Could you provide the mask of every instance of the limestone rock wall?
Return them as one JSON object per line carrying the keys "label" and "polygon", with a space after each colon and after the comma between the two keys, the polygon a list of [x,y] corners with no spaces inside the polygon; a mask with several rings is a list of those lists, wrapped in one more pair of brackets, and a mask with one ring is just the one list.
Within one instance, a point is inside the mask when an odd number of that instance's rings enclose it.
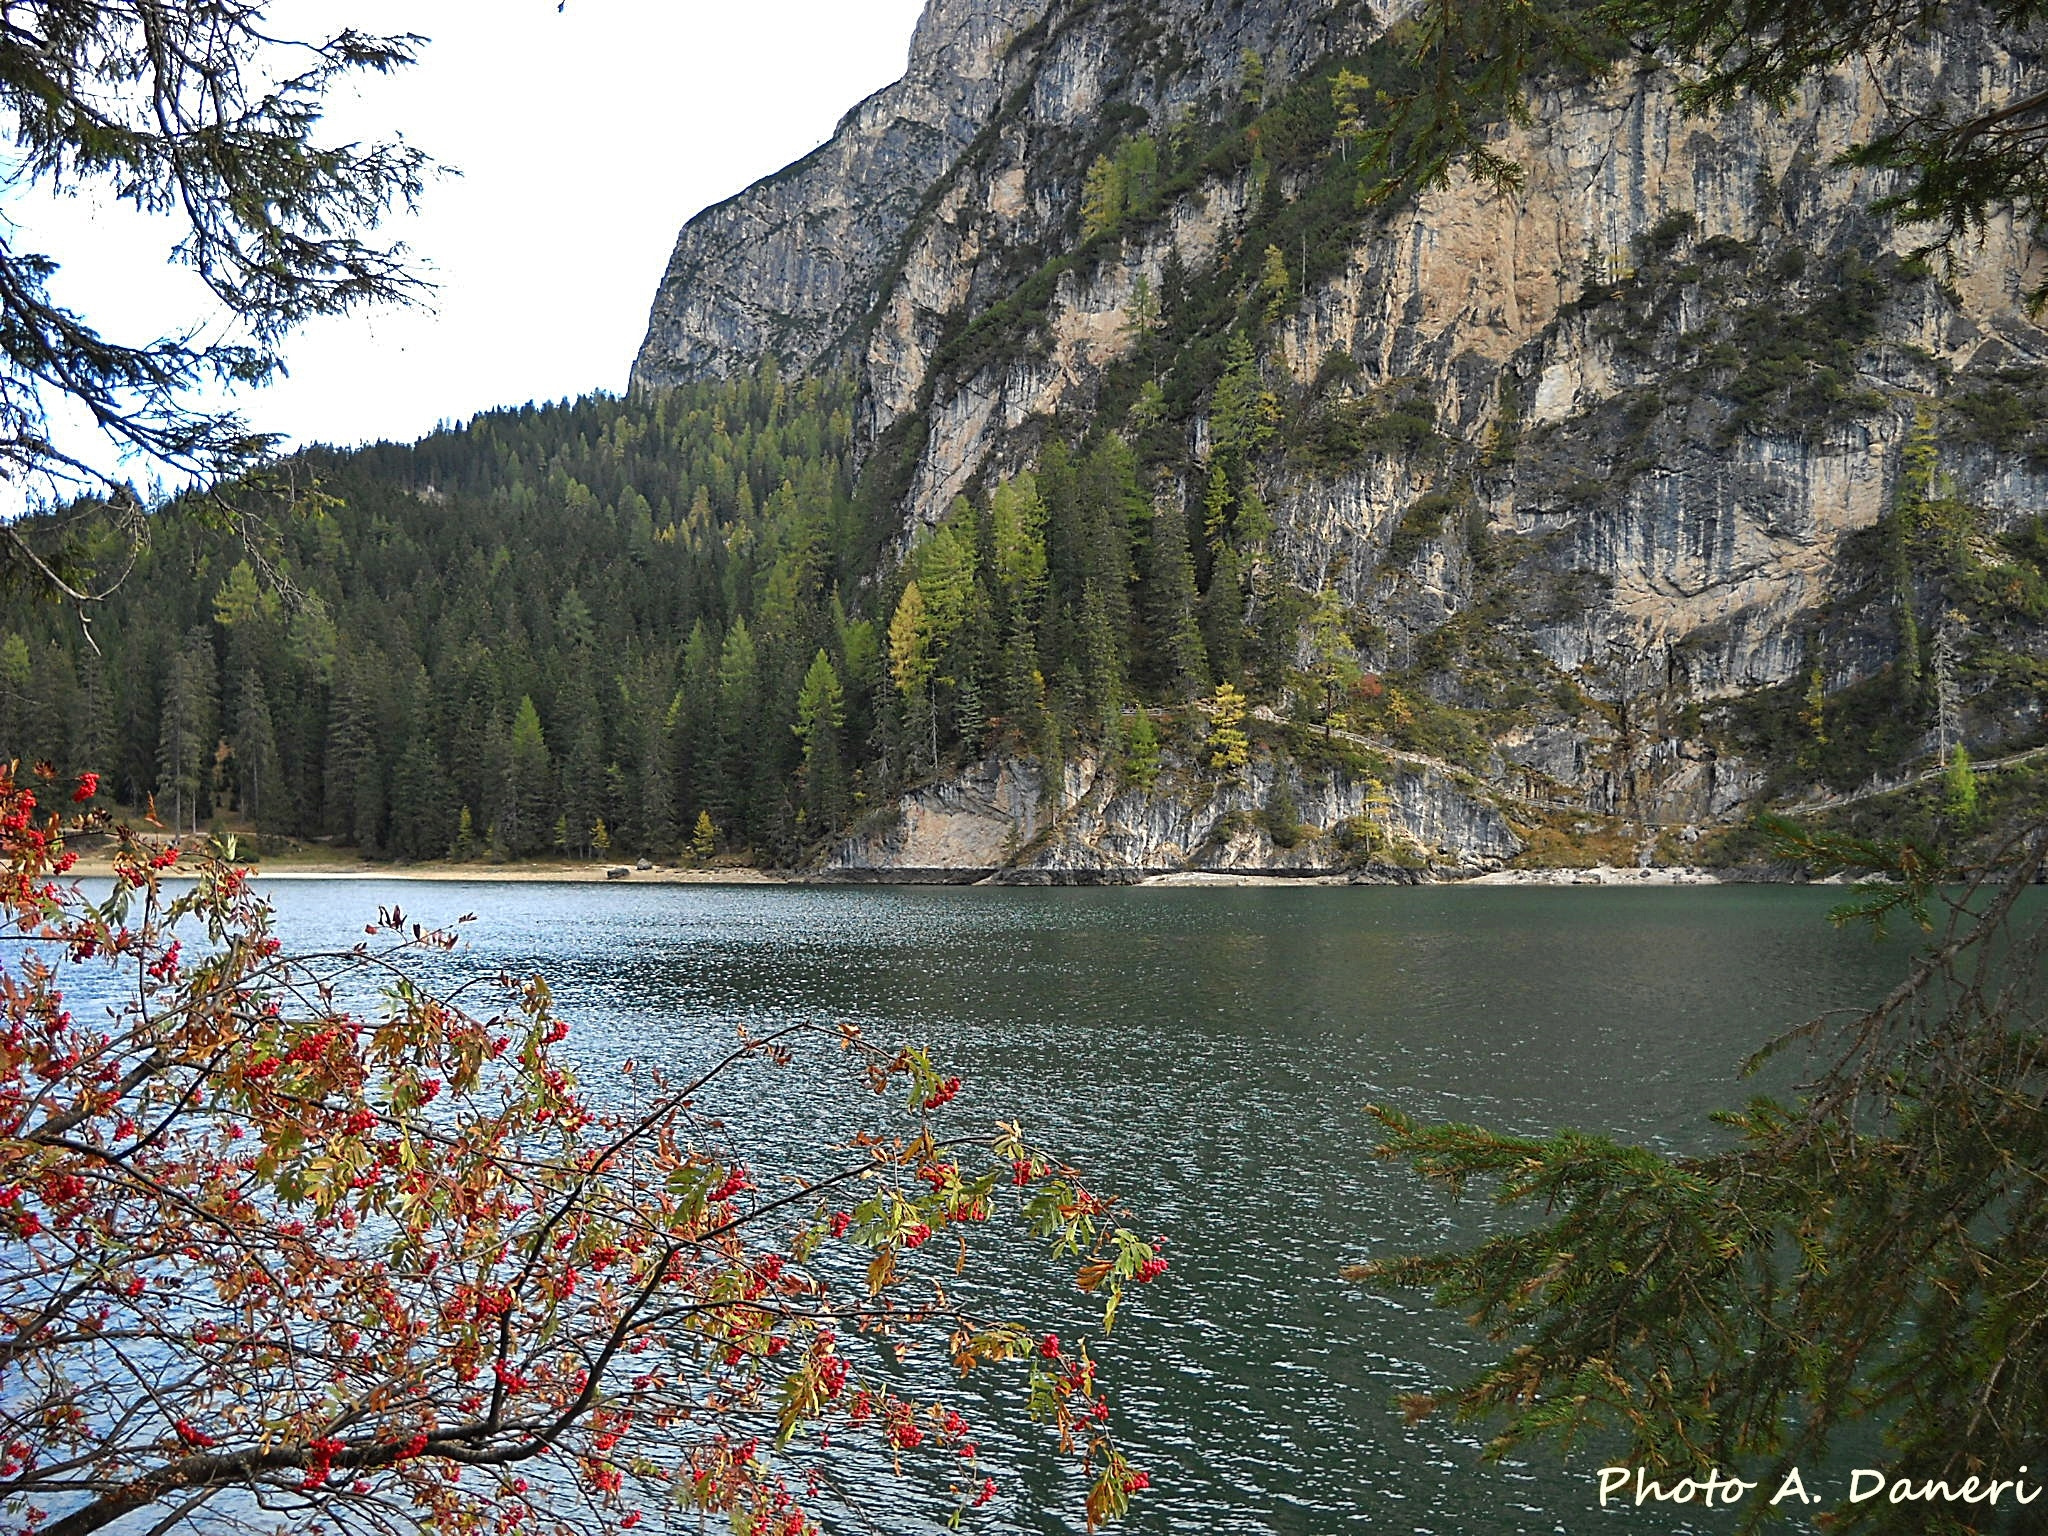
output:
{"label": "limestone rock wall", "polygon": [[[2048,265],[2029,232],[1998,218],[1944,270],[1907,261],[1916,240],[1868,211],[1890,183],[1835,159],[1880,124],[1892,100],[2009,100],[2026,76],[1996,36],[1964,24],[1876,76],[1857,68],[1816,84],[1783,116],[1749,105],[1710,120],[1686,114],[1671,71],[1631,59],[1600,81],[1547,89],[1497,146],[1525,175],[1514,194],[1461,178],[1368,220],[1344,264],[1261,337],[1267,382],[1290,408],[1412,391],[1433,409],[1440,439],[1427,451],[1370,449],[1335,467],[1275,452],[1260,485],[1277,523],[1271,569],[1309,590],[1330,581],[1376,630],[1358,658],[1374,670],[1405,668],[1482,597],[1481,538],[1516,602],[1489,625],[1501,650],[1580,688],[1607,717],[1654,721],[1632,733],[1588,713],[1503,723],[1490,771],[1591,811],[1662,819],[1734,815],[1761,781],[1756,768],[1673,732],[1680,703],[1731,699],[1823,668],[1831,689],[1870,675],[1892,659],[1885,636],[1867,626],[1815,647],[1849,544],[1892,506],[1917,403],[1995,371],[2048,367],[2048,333],[2023,302]],[[905,451],[898,547],[943,516],[959,492],[1029,464],[1058,422],[1086,421],[1109,370],[1132,346],[1132,298],[1176,260],[1193,272],[1256,257],[1238,246],[1259,202],[1249,174],[1211,178],[1057,275],[1035,319],[996,347],[966,354],[948,344],[1075,245],[1086,165],[1128,132],[1167,133],[1183,112],[1226,116],[1243,89],[1247,50],[1261,58],[1271,93],[1322,58],[1364,47],[1390,15],[1358,0],[930,0],[904,80],[854,109],[831,144],[685,228],[634,372],[642,384],[729,374],[772,352],[794,367],[849,366],[860,378],[862,450]],[[908,798],[893,830],[848,843],[845,868],[955,859],[976,868],[1177,868],[1240,857],[1213,835],[1229,796],[1178,812],[1157,798],[1027,790],[1031,767],[1009,763]],[[1875,273],[1874,319],[1839,385],[1855,404],[1822,418],[1785,403],[1745,415],[1735,373],[1769,336],[1834,302],[1850,272]],[[1941,473],[1999,527],[2048,509],[2048,461],[1944,442]],[[1207,456],[1207,421],[1187,425],[1188,462]]]}
{"label": "limestone rock wall", "polygon": [[[1052,781],[1034,760],[990,759],[900,797],[894,806],[860,823],[824,860],[820,872],[829,879],[951,882],[985,878],[1016,884],[1126,883],[1175,872],[1272,873],[1374,881],[1464,877],[1498,868],[1525,848],[1509,818],[1481,789],[1427,768],[1402,765],[1383,784],[1336,771],[1309,773],[1282,761],[1261,757],[1243,775],[1221,780],[1184,764],[1168,770],[1149,791],[1131,786],[1098,759],[1084,757],[1066,765]],[[1290,802],[1299,824],[1275,839],[1270,808]]]}

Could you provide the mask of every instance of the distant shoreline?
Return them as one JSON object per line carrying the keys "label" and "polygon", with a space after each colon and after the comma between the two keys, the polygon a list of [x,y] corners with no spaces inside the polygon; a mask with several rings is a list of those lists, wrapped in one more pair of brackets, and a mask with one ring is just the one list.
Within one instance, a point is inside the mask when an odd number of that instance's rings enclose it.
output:
{"label": "distant shoreline", "polygon": [[[628,868],[628,876],[608,877],[606,870],[621,865],[521,863],[500,865],[441,862],[384,865],[365,861],[309,862],[291,859],[274,863],[259,859],[246,861],[255,878],[266,881],[330,880],[465,883],[680,884],[791,884],[789,877],[742,866]],[[113,874],[111,861],[103,856],[82,856],[71,872],[73,877],[108,878]],[[169,872],[174,875],[188,872],[182,861]]]}
{"label": "distant shoreline", "polygon": [[[261,881],[319,881],[631,885],[909,885],[1004,883],[961,870],[958,881],[933,880],[931,871],[905,872],[894,880],[890,871],[867,870],[837,874],[771,872],[740,864],[703,867],[656,866],[652,868],[584,863],[472,864],[440,861],[392,866],[361,861],[306,861],[289,858],[280,862],[254,861],[248,866]],[[1800,882],[1757,869],[1718,870],[1695,866],[1626,867],[1606,866],[1511,868],[1474,876],[1417,881],[1417,885],[1505,887],[1639,888]],[[1183,870],[1121,880],[1076,881],[1071,884],[1160,888],[1342,887],[1357,883],[1342,875],[1298,875],[1257,871]],[[113,873],[110,859],[98,854],[79,858],[73,877],[108,878]],[[606,870],[624,867],[626,875],[609,875]]]}

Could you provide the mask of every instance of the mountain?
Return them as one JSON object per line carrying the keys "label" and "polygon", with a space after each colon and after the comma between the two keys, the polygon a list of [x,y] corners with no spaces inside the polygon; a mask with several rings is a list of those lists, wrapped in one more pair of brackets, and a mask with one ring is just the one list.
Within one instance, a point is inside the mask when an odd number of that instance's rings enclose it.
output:
{"label": "mountain", "polygon": [[1408,881],[1523,864],[1756,863],[1755,810],[1795,808],[1866,830],[1962,837],[2041,787],[2032,749],[2048,740],[2048,333],[2027,306],[2048,256],[2006,217],[1931,259],[1875,209],[1895,184],[1838,158],[1903,105],[2005,101],[2027,68],[1966,11],[1889,68],[1820,80],[1788,108],[1687,116],[1671,71],[1617,44],[1537,55],[1519,83],[1527,109],[1474,88],[1496,176],[1415,177],[1423,148],[1394,114],[1417,78],[1411,28],[1352,0],[931,0],[902,81],[854,108],[830,143],[683,229],[626,395],[491,413],[413,444],[305,454],[229,496],[270,515],[226,527],[208,496],[160,508],[131,575],[91,618],[0,593],[0,755],[103,773],[106,792],[181,826],[350,845],[379,858],[729,857],[849,879],[1123,880],[1190,870]]}
{"label": "mountain", "polygon": [[[932,0],[904,80],[850,114],[831,144],[685,227],[634,372],[641,384],[731,374],[765,346],[795,370],[846,369],[859,391],[855,451],[904,551],[970,498],[1037,464],[1047,443],[1122,434],[1138,452],[1154,503],[1213,526],[1220,459],[1229,550],[1252,614],[1266,589],[1338,598],[1358,671],[1458,719],[1486,742],[1469,764],[1491,787],[1652,825],[1706,825],[1769,799],[1845,790],[1965,740],[1980,755],[2033,744],[2041,636],[2027,545],[2048,499],[2048,335],[2023,298],[2048,267],[2030,232],[1999,215],[1944,264],[1872,208],[1895,184],[1837,161],[1902,104],[1993,102],[2014,94],[2023,66],[1979,21],[1962,19],[1880,73],[1843,70],[1777,114],[1759,104],[1692,117],[1671,69],[1631,55],[1596,73],[1561,64],[1531,76],[1527,116],[1501,119],[1490,142],[1522,177],[1512,192],[1469,175],[1370,207],[1338,116],[1354,79],[1397,85],[1406,63],[1373,7],[1288,0],[979,4]],[[1220,441],[1231,342],[1250,343],[1268,416],[1251,445]],[[1370,708],[1351,709],[1370,739],[1389,735]],[[1269,701],[1285,713],[1302,691],[1282,683]],[[1350,95],[1371,126],[1373,87]]]}

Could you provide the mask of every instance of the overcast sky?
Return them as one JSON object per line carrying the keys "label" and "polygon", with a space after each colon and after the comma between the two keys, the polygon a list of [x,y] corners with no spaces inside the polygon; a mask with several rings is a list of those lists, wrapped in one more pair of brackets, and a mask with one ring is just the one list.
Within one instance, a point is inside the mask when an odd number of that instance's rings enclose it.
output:
{"label": "overcast sky", "polygon": [[[302,442],[409,438],[491,406],[623,388],[677,230],[688,216],[810,151],[856,101],[901,75],[920,0],[566,0],[279,0],[273,16],[304,34],[324,26],[419,32],[432,38],[418,67],[372,84],[333,113],[332,128],[351,137],[395,132],[462,174],[430,185],[421,213],[394,225],[440,286],[431,311],[393,311],[307,329],[288,350],[292,377],[246,398],[252,423]],[[84,201],[11,196],[16,247],[48,252],[65,265],[53,287],[59,297],[123,340],[144,340],[205,313],[194,305],[189,276],[167,271],[162,232]]]}

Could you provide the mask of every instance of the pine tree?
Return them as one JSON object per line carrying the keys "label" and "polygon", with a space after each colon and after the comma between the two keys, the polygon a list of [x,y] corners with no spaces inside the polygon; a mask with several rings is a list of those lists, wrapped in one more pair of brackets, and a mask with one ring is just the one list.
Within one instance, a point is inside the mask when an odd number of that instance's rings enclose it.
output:
{"label": "pine tree", "polygon": [[1959,831],[1969,829],[1977,819],[1979,801],[1975,774],[1967,750],[1959,741],[1954,747],[1943,777],[1942,814],[1951,827]]}
{"label": "pine tree", "polygon": [[213,599],[213,615],[216,622],[229,629],[260,619],[273,618],[278,611],[278,602],[275,594],[260,587],[252,565],[246,559],[237,563],[223,580]]}
{"label": "pine tree", "polygon": [[926,606],[920,586],[915,579],[906,585],[889,626],[890,675],[906,711],[906,735],[911,741],[921,743],[929,737],[930,766],[935,769],[937,761],[936,715],[930,695],[937,666],[931,650]]}
{"label": "pine tree", "polygon": [[211,638],[203,628],[193,628],[169,661],[160,720],[158,763],[159,797],[168,788],[173,830],[197,830],[218,735],[216,723],[216,662]]}
{"label": "pine tree", "polygon": [[290,804],[279,755],[274,722],[260,673],[252,668],[242,674],[236,697],[230,740],[236,773],[238,803],[243,814],[263,832],[278,831],[291,823]]}
{"label": "pine tree", "polygon": [[509,857],[507,827],[518,819],[513,799],[512,754],[510,732],[502,716],[494,710],[486,722],[483,738],[481,785],[483,791],[482,818],[485,829],[485,850],[494,860]]}
{"label": "pine tree", "polygon": [[1239,94],[1241,111],[1247,116],[1257,111],[1263,102],[1267,79],[1267,66],[1261,55],[1247,46],[1240,55],[1241,80]]}
{"label": "pine tree", "polygon": [[478,841],[471,808],[466,804],[461,807],[457,825],[456,835],[448,851],[448,856],[452,861],[465,862],[478,858],[482,850]]}
{"label": "pine tree", "polygon": [[1116,160],[1125,212],[1143,215],[1157,206],[1160,180],[1158,143],[1150,135],[1140,133],[1124,141],[1118,148]]}
{"label": "pine tree", "polygon": [[673,749],[666,726],[660,719],[647,724],[640,782],[641,805],[639,846],[644,853],[664,855],[674,847],[677,839],[676,808],[671,767]]}
{"label": "pine tree", "polygon": [[1234,486],[1239,484],[1252,459],[1272,442],[1280,421],[1277,397],[1265,387],[1250,339],[1241,331],[1232,334],[1224,370],[1215,388],[1211,408],[1212,461],[1222,463]]}
{"label": "pine tree", "polygon": [[1826,673],[1817,659],[1810,671],[1800,714],[1800,722],[1807,734],[1797,753],[1801,766],[1810,770],[1817,766],[1822,751],[1828,743],[1826,727]]}
{"label": "pine tree", "polygon": [[1292,289],[1293,279],[1287,268],[1284,255],[1277,245],[1269,244],[1264,252],[1258,289],[1263,298],[1263,317],[1266,324],[1271,325],[1278,321],[1285,313]]}
{"label": "pine tree", "polygon": [[[112,702],[101,657],[87,656],[80,669],[80,715],[74,723],[72,765],[73,772],[94,771],[108,779],[113,773],[116,744]],[[95,799],[112,796],[112,783],[104,783]]]}
{"label": "pine tree", "polygon": [[1229,682],[1220,683],[1208,707],[1210,726],[1206,748],[1208,765],[1220,773],[1234,777],[1249,764],[1249,739],[1243,728],[1247,702],[1244,695]]}
{"label": "pine tree", "polygon": [[606,784],[602,739],[598,721],[587,712],[577,726],[570,748],[563,761],[560,804],[573,832],[569,851],[580,857],[590,853],[588,830],[599,818]]}
{"label": "pine tree", "polygon": [[708,811],[699,810],[692,837],[692,851],[699,862],[708,862],[716,853],[718,833]]}
{"label": "pine tree", "polygon": [[917,585],[922,599],[924,641],[937,679],[956,684],[964,670],[959,645],[972,613],[975,594],[976,561],[970,524],[973,514],[963,501],[957,505],[954,517],[934,531],[919,549]]}
{"label": "pine tree", "polygon": [[669,736],[674,749],[673,766],[680,814],[688,805],[724,805],[715,738],[718,651],[701,617],[694,622],[683,649],[679,687],[670,711]]}
{"label": "pine tree", "polygon": [[0,756],[33,761],[34,754],[29,725],[32,695],[32,664],[28,644],[21,634],[9,632],[0,643]]}
{"label": "pine tree", "polygon": [[826,651],[820,648],[807,672],[797,697],[795,733],[802,744],[803,810],[813,829],[836,828],[845,813],[845,771],[841,735],[846,719],[843,687]]}
{"label": "pine tree", "polygon": [[753,824],[749,803],[760,713],[760,656],[744,617],[735,620],[721,648],[718,669],[715,725],[719,788],[723,798],[712,803],[723,811],[728,832],[743,844],[752,836]]}
{"label": "pine tree", "polygon": [[1047,585],[1046,510],[1035,476],[1026,473],[1000,483],[991,495],[989,507],[990,541],[995,571],[1013,612],[1027,629],[1035,627]]}
{"label": "pine tree", "polygon": [[1920,694],[1922,638],[1917,614],[1918,588],[1915,564],[1915,544],[1926,528],[1939,458],[1932,410],[1923,404],[1916,408],[1914,422],[1903,450],[1900,477],[1887,527],[1887,548],[1899,618],[1899,648],[1898,671],[1903,697],[1910,703]]}
{"label": "pine tree", "polygon": [[1161,745],[1157,729],[1148,712],[1141,707],[1135,714],[1124,740],[1124,766],[1126,778],[1138,789],[1149,792],[1155,786],[1161,767]]}
{"label": "pine tree", "polygon": [[1227,544],[1215,555],[1208,588],[1201,603],[1201,627],[1212,673],[1220,679],[1233,679],[1243,671],[1245,598],[1241,565],[1234,549]]}
{"label": "pine tree", "polygon": [[1332,583],[1326,581],[1318,594],[1308,627],[1310,676],[1317,693],[1318,712],[1325,740],[1330,740],[1332,730],[1344,722],[1338,711],[1338,704],[1362,674],[1347,640],[1343,608]]}
{"label": "pine tree", "polygon": [[538,711],[530,694],[521,697],[510,732],[506,792],[498,829],[508,852],[516,858],[540,852],[547,846],[554,818],[554,770]]}
{"label": "pine tree", "polygon": [[1158,330],[1160,323],[1160,307],[1147,274],[1141,271],[1135,277],[1130,298],[1125,307],[1122,331],[1126,344],[1135,349],[1142,346]]}
{"label": "pine tree", "polygon": [[1113,231],[1122,219],[1126,205],[1126,194],[1122,172],[1108,155],[1099,155],[1091,165],[1084,180],[1082,200],[1082,239],[1087,240]]}
{"label": "pine tree", "polygon": [[403,859],[421,860],[434,858],[450,845],[447,790],[433,739],[418,731],[410,734],[390,775],[390,851]]}
{"label": "pine tree", "polygon": [[1187,699],[1207,692],[1210,686],[1207,656],[1197,615],[1198,592],[1183,503],[1177,494],[1161,496],[1154,514],[1143,603],[1159,687],[1168,698]]}
{"label": "pine tree", "polygon": [[1211,550],[1221,550],[1229,541],[1233,500],[1228,473],[1219,457],[1212,457],[1209,473],[1205,484],[1203,504],[1204,511],[1203,524],[1204,537]]}
{"label": "pine tree", "polygon": [[1362,137],[1364,130],[1364,113],[1371,89],[1370,79],[1341,66],[1331,84],[1331,101],[1335,118],[1334,140],[1339,147],[1342,158],[1348,163],[1353,144]]}
{"label": "pine tree", "polygon": [[1093,582],[1084,590],[1080,622],[1082,653],[1083,710],[1087,717],[1098,723],[1104,747],[1113,747],[1120,728],[1120,712],[1125,693],[1123,666],[1126,650],[1125,638],[1118,630],[1104,586]]}

